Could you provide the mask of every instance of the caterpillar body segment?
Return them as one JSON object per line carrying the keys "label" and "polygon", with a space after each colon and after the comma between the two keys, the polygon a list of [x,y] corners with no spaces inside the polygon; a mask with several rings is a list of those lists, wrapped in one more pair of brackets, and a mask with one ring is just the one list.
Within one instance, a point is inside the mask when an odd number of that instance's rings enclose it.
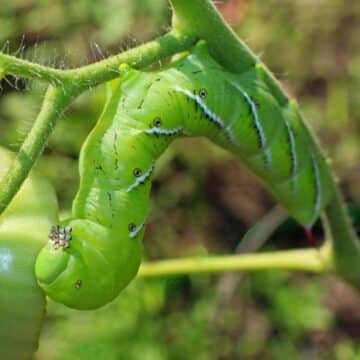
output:
{"label": "caterpillar body segment", "polygon": [[125,65],[121,67],[121,80],[112,83],[109,98],[100,119],[83,146],[80,158],[80,187],[73,204],[73,218],[62,224],[63,229],[71,227],[71,239],[63,246],[54,248],[54,242],[50,241],[38,258],[37,274],[44,289],[52,298],[69,306],[82,309],[96,308],[112,300],[136,274],[141,258],[141,243],[147,216],[152,176],[156,160],[173,140],[181,136],[206,136],[214,142],[237,155],[260,179],[277,200],[288,209],[291,215],[306,227],[311,226],[332,195],[326,190],[330,175],[325,160],[299,116],[297,106],[291,101],[281,107],[263,80],[263,69],[257,66],[243,74],[228,73],[210,57],[204,43],[199,43],[192,52],[179,56],[164,69],[154,72],[140,72]]}

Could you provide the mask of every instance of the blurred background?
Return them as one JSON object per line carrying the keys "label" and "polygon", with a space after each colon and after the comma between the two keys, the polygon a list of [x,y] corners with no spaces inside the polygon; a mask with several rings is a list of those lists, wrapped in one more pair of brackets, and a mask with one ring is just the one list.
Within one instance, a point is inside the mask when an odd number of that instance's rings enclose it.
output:
{"label": "blurred background", "polygon": [[[96,311],[76,312],[50,301],[37,359],[139,359],[143,360],[172,359],[360,359],[360,297],[350,287],[333,277],[271,271],[239,276],[236,281],[228,276],[188,276],[134,281],[113,303]],[[360,227],[360,2],[335,0],[230,0],[215,2],[234,29],[262,59],[281,81],[289,93],[298,99],[305,115],[330,157],[347,201],[355,226]],[[159,161],[152,193],[152,206],[144,242],[144,258],[149,260],[173,257],[233,252],[241,241],[250,236],[247,231],[272,209],[275,203],[258,182],[235,158],[203,139],[185,139],[174,143]],[[163,33],[169,28],[171,12],[166,0],[105,0],[96,2],[89,0],[14,0],[0,3],[0,47],[4,52],[58,68],[68,68],[91,63],[139,44]],[[74,102],[56,128],[37,168],[49,178],[56,188],[63,215],[69,213],[78,182],[77,161],[81,145],[100,113],[104,102],[104,86],[89,91]],[[44,84],[7,77],[1,81],[0,110],[0,144],[16,151],[27,133],[39,109],[45,89]],[[275,216],[275,231],[263,249],[281,249],[307,246],[302,229],[289,219]],[[317,226],[314,233],[321,242],[321,228]]]}

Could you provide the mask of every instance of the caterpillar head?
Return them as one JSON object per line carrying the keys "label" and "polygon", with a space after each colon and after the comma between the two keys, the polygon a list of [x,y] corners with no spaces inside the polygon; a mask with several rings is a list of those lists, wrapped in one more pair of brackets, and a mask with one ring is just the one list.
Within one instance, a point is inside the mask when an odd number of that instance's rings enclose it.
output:
{"label": "caterpillar head", "polygon": [[106,304],[115,298],[118,294],[136,275],[141,259],[141,236],[135,237],[129,237],[127,233],[116,232],[88,220],[75,219],[65,222],[59,226],[53,226],[50,231],[48,244],[40,251],[36,261],[35,271],[39,284],[49,297],[70,307],[78,309],[94,309]]}

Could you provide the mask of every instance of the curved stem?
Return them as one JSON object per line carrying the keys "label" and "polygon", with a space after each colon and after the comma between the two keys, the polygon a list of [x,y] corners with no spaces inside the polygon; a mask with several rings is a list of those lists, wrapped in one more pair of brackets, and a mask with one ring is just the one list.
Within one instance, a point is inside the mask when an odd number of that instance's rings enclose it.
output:
{"label": "curved stem", "polygon": [[5,54],[0,52],[0,71],[5,74],[10,74],[27,78],[36,79],[45,81],[53,83],[58,83],[66,80],[66,71],[52,68],[38,64],[22,59],[17,58],[13,56]]}
{"label": "curved stem", "polygon": [[165,276],[184,274],[213,273],[218,273],[230,271],[254,271],[275,269],[288,270],[297,270],[318,273],[324,272],[330,270],[328,259],[325,255],[325,250],[321,251],[313,249],[305,249],[301,250],[278,251],[253,254],[227,255],[210,257],[200,257],[177,259],[165,260],[143,263],[140,267],[138,274],[139,277],[146,277]]}
{"label": "curved stem", "polygon": [[67,70],[60,70],[44,66],[9,55],[4,54],[0,52],[0,73],[11,74],[17,76],[50,82],[55,85],[63,87],[69,90],[70,84],[78,92],[80,92],[104,82],[114,79],[119,75],[118,69],[121,64],[125,63],[135,68],[143,68],[150,65],[155,62],[166,57],[190,48],[196,42],[197,38],[191,35],[184,35],[174,30],[156,39],[124,52],[95,63],[78,68]]}
{"label": "curved stem", "polygon": [[21,147],[10,169],[2,178],[0,182],[0,214],[4,211],[15,195],[28,175],[32,167],[38,156],[42,151],[53,128],[57,120],[69,102],[70,97],[65,95],[62,89],[50,85],[46,93],[41,110],[30,132]]}
{"label": "curved stem", "polygon": [[87,88],[116,78],[119,74],[119,65],[125,63],[136,69],[142,69],[160,60],[190,48],[196,43],[199,38],[194,35],[183,34],[173,30],[163,36],[117,55],[90,65],[68,71],[68,75],[78,86]]}
{"label": "curved stem", "polygon": [[334,265],[339,275],[360,290],[360,243],[357,237],[346,210],[345,204],[339,189],[336,185],[335,180],[333,180],[333,198],[325,210],[323,217],[323,222],[325,227],[326,237],[330,239],[329,241],[332,246],[332,254]]}

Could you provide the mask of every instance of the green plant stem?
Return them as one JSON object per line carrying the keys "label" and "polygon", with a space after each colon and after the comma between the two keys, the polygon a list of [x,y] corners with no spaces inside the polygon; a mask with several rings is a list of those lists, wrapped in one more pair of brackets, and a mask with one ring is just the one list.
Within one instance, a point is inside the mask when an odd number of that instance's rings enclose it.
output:
{"label": "green plant stem", "polygon": [[119,75],[118,70],[119,64],[126,63],[136,68],[146,67],[159,60],[190,47],[194,44],[196,38],[185,35],[179,35],[175,30],[155,40],[120,54],[91,65],[77,69],[64,71],[53,69],[35,64],[0,53],[0,68],[7,73],[51,82],[43,102],[41,110],[30,132],[21,147],[11,167],[0,183],[0,214],[5,210],[19,189],[45,145],[60,116],[66,108],[72,98],[87,90],[88,88],[115,78]]}
{"label": "green plant stem", "polygon": [[323,252],[315,249],[304,249],[302,250],[278,251],[252,254],[247,254],[201,257],[188,258],[157,261],[142,264],[139,270],[138,277],[144,277],[165,276],[184,274],[213,273],[218,273],[230,271],[256,271],[273,269],[290,270],[296,270],[320,273],[329,270],[328,265],[327,258],[323,256]]}
{"label": "green plant stem", "polygon": [[[256,64],[262,66],[265,71],[264,80],[267,84],[280,105],[285,105],[289,102],[289,98],[279,83],[246,45],[242,42],[225,22],[210,0],[194,0],[190,1],[178,0],[170,0],[173,8],[173,27],[179,31],[190,36],[197,36],[203,39],[208,43],[211,54],[227,69],[234,72],[243,72],[248,70]],[[336,272],[355,287],[360,288],[360,256],[359,241],[347,216],[345,205],[333,176],[333,182],[330,190],[334,194],[331,201],[325,210],[324,219],[328,238],[331,239],[333,262]]]}
{"label": "green plant stem", "polygon": [[60,88],[50,85],[47,91],[39,114],[30,132],[21,147],[9,170],[2,178],[0,182],[0,214],[4,211],[15,195],[28,175],[35,161],[43,149],[48,138],[57,120],[68,103],[70,99]]}
{"label": "green plant stem", "polygon": [[55,84],[66,80],[66,71],[52,68],[38,64],[22,59],[17,58],[11,55],[8,55],[0,52],[0,71],[5,74],[10,74],[27,78],[36,79],[48,82],[55,83]]}
{"label": "green plant stem", "polygon": [[343,199],[338,187],[334,180],[333,185],[333,196],[332,200],[327,207],[323,216],[323,221],[325,228],[326,237],[329,238],[332,246],[332,254],[334,265],[338,274],[350,283],[355,287],[360,290],[360,243],[356,235],[347,212]]}
{"label": "green plant stem", "polygon": [[142,69],[160,60],[182,51],[190,49],[197,41],[199,38],[193,35],[183,34],[174,30],[153,41],[148,42],[138,47],[132,49],[91,65],[85,66],[78,69],[69,70],[68,73],[72,80],[81,86],[87,88],[113,79],[119,76],[119,65],[125,63],[136,69]]}
{"label": "green plant stem", "polygon": [[198,40],[193,36],[180,34],[176,31],[171,31],[163,36],[134,48],[90,65],[68,70],[61,70],[48,67],[37,64],[9,55],[4,54],[0,52],[0,71],[7,74],[45,81],[64,88],[67,91],[79,93],[99,84],[113,79],[119,76],[119,66],[124,63],[128,64],[133,67],[140,69],[150,65],[157,61],[165,58],[179,52],[190,48]]}

